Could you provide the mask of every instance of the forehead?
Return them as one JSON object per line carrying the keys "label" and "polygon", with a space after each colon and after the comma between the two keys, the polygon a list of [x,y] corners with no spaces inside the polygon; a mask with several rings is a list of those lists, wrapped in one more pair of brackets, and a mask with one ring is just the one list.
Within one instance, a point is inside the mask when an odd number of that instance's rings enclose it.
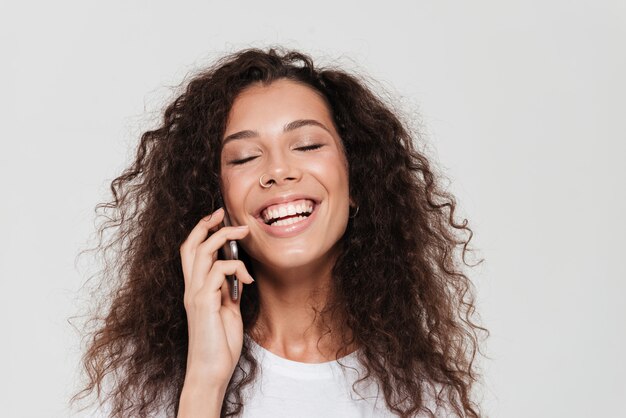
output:
{"label": "forehead", "polygon": [[331,123],[331,116],[329,107],[322,95],[313,88],[291,80],[282,79],[273,82],[269,85],[255,84],[247,88],[236,97],[230,110],[227,123],[226,132],[240,128],[248,128],[240,124],[259,123],[281,117],[294,119],[305,118],[319,118]]}

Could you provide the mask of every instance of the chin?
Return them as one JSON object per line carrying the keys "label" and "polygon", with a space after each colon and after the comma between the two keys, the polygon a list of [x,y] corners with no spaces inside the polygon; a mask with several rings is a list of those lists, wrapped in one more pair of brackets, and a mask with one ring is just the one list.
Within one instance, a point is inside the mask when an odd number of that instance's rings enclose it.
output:
{"label": "chin", "polygon": [[291,252],[282,252],[278,254],[270,255],[264,259],[266,263],[274,268],[282,270],[292,269],[306,266],[312,264],[320,263],[322,257],[316,257],[310,253],[302,253],[293,251]]}
{"label": "chin", "polygon": [[330,248],[322,249],[318,249],[308,248],[300,250],[296,250],[292,248],[282,251],[278,251],[272,254],[267,254],[264,258],[264,263],[276,270],[286,270],[302,268],[308,266],[314,268],[325,270],[325,265],[330,263],[334,264],[338,247],[337,243]]}

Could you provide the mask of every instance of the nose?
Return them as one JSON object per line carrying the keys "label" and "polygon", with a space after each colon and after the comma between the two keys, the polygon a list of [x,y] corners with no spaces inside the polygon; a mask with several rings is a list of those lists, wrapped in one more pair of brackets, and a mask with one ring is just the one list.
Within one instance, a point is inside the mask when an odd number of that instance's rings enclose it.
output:
{"label": "nose", "polygon": [[301,169],[299,166],[290,156],[280,152],[276,152],[268,158],[267,163],[264,167],[264,171],[260,175],[265,174],[262,181],[266,184],[283,185],[299,181],[302,175]]}

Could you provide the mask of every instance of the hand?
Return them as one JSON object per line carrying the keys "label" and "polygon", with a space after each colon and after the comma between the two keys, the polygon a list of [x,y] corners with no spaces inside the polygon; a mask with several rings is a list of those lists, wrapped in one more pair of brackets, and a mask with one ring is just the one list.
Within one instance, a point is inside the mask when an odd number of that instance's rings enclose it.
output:
{"label": "hand", "polygon": [[[181,260],[185,283],[184,302],[188,322],[189,340],[187,363],[187,375],[206,384],[213,384],[225,389],[240,358],[243,342],[243,324],[241,316],[240,305],[243,283],[249,284],[254,281],[241,260],[218,260],[217,251],[229,240],[238,240],[244,238],[249,232],[249,226],[218,228],[224,217],[224,209],[220,208],[212,214],[202,219],[192,230],[180,248]],[[239,297],[237,301],[231,301],[226,275],[237,275],[239,283]]]}

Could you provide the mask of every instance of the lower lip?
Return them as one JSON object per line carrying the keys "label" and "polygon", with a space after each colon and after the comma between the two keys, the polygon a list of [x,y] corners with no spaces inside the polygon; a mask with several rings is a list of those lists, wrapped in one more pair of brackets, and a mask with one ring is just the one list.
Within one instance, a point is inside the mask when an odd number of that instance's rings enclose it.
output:
{"label": "lower lip", "polygon": [[260,224],[263,230],[269,234],[278,237],[282,238],[286,238],[291,237],[297,235],[310,226],[316,217],[320,203],[316,203],[313,209],[313,212],[309,216],[302,220],[293,224],[280,226],[271,226],[265,223],[261,218],[257,218],[257,220]]}

